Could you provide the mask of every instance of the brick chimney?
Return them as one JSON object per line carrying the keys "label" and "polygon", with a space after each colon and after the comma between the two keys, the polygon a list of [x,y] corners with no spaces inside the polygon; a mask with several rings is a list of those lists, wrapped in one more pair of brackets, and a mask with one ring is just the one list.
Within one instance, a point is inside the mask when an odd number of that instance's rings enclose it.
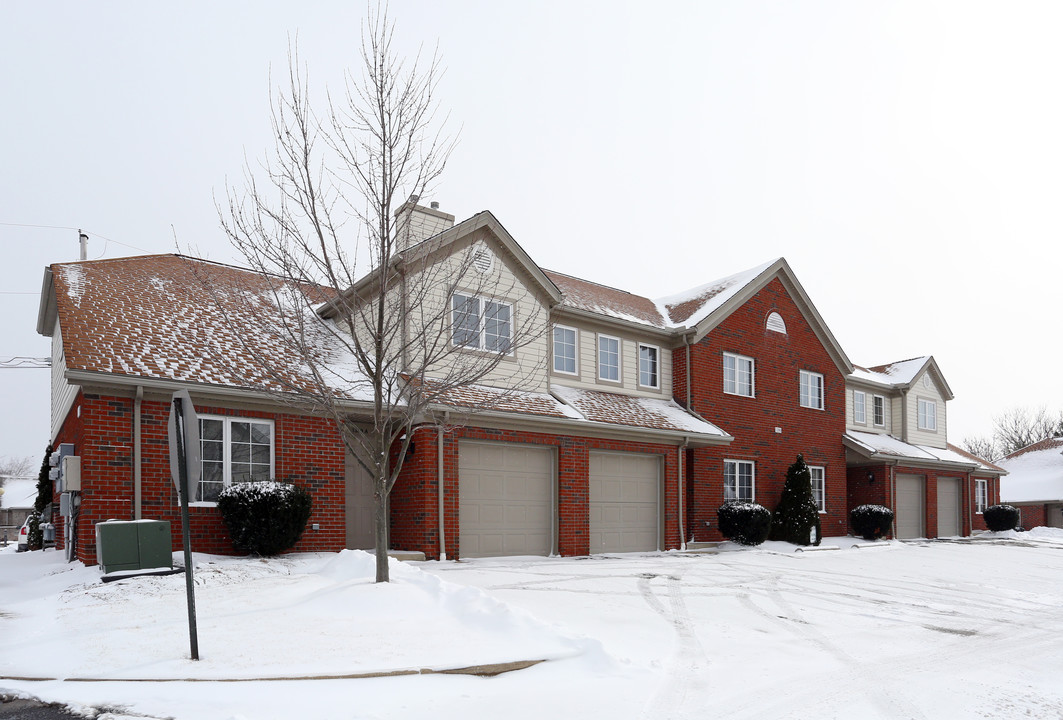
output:
{"label": "brick chimney", "polygon": [[455,216],[441,211],[438,202],[431,202],[431,207],[425,207],[417,204],[420,198],[416,195],[411,195],[409,200],[396,210],[394,214],[399,225],[398,230],[398,244],[397,249],[401,251],[424,240],[448,229],[454,226]]}

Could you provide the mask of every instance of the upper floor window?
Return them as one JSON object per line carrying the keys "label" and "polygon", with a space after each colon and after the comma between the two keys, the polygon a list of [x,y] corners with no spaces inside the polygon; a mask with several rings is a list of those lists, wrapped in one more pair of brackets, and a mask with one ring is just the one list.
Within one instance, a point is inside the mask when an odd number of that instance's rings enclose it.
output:
{"label": "upper floor window", "polygon": [[817,467],[809,466],[811,477],[811,484],[813,497],[820,513],[826,513],[825,500],[825,469],[822,467]]}
{"label": "upper floor window", "polygon": [[657,347],[639,343],[639,385],[643,387],[652,388],[659,388],[659,373],[658,369],[659,361],[659,350]]}
{"label": "upper floor window", "polygon": [[857,424],[866,424],[866,394],[862,391],[853,390],[853,422]]}
{"label": "upper floor window", "polygon": [[201,478],[198,487],[191,493],[190,502],[216,502],[222,490],[235,483],[258,481],[268,481],[273,479],[273,421],[199,416],[200,430]]}
{"label": "upper floor window", "polygon": [[575,329],[556,325],[553,330],[553,367],[556,372],[568,374],[577,374],[577,333]]}
{"label": "upper floor window", "polygon": [[754,393],[754,362],[752,358],[729,353],[723,353],[723,387],[725,393],[753,397]]}
{"label": "upper floor window", "polygon": [[801,370],[800,373],[800,406],[815,409],[824,409],[824,404],[823,390],[824,388],[824,379],[822,374]]}
{"label": "upper floor window", "polygon": [[976,513],[983,513],[987,506],[988,500],[988,482],[984,479],[975,479],[975,507]]}
{"label": "upper floor window", "polygon": [[455,293],[452,299],[452,341],[455,346],[477,349],[507,354],[511,354],[511,326],[512,310],[509,304],[469,295]]}
{"label": "upper floor window", "polygon": [[755,490],[754,463],[749,461],[724,460],[724,501],[735,500],[746,502],[753,502]]}
{"label": "upper floor window", "polygon": [[936,431],[936,402],[920,398],[918,401],[918,429],[923,430]]}
{"label": "upper floor window", "polygon": [[885,427],[885,398],[876,394],[873,398],[873,417],[874,425],[878,427]]}
{"label": "upper floor window", "polygon": [[620,340],[614,337],[599,335],[598,340],[598,349],[599,379],[620,382]]}

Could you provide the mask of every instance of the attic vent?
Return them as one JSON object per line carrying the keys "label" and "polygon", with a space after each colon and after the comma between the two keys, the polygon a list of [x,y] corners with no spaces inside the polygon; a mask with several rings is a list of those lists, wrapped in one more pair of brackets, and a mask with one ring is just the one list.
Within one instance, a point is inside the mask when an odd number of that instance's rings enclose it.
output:
{"label": "attic vent", "polygon": [[480,273],[487,273],[492,269],[494,257],[488,248],[482,244],[478,244],[473,250],[472,266]]}
{"label": "attic vent", "polygon": [[928,372],[923,377],[923,384],[925,388],[930,389],[933,387],[933,382]]}
{"label": "attic vent", "polygon": [[781,315],[776,312],[771,312],[767,318],[766,325],[767,330],[784,334],[787,332],[785,323]]}

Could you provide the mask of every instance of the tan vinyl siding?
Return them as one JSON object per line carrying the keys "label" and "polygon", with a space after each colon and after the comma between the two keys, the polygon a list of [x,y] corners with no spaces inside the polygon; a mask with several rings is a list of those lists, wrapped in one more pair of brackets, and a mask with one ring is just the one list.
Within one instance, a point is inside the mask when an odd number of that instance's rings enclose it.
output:
{"label": "tan vinyl siding", "polygon": [[893,398],[887,398],[887,408],[886,427],[889,433],[895,437],[903,439],[903,425],[902,421],[903,413],[902,409],[903,405],[902,397],[898,396]]}
{"label": "tan vinyl siding", "polygon": [[[577,342],[578,376],[551,372],[551,383],[577,388],[638,395],[647,397],[670,398],[672,394],[672,351],[657,339],[646,338],[610,329],[598,329],[566,320],[559,320],[556,324],[577,329]],[[597,351],[599,334],[620,340],[620,383],[598,380],[598,360]],[[639,377],[638,350],[640,344],[650,345],[658,349],[658,389],[640,387],[638,383]],[[547,360],[547,368],[553,368],[552,354]]]}
{"label": "tan vinyl siding", "polygon": [[[451,342],[451,291],[456,286],[457,292],[511,305],[511,336],[517,345],[511,356],[503,359],[494,370],[485,377],[482,384],[503,387],[517,387],[528,392],[545,392],[547,388],[549,333],[548,311],[542,302],[529,288],[522,274],[514,273],[509,260],[499,244],[490,240],[485,233],[480,233],[468,244],[456,244],[452,254],[435,262],[422,271],[410,277],[411,287],[425,286],[424,316],[440,318],[441,326],[436,331],[444,333],[444,342]],[[463,271],[466,251],[478,242],[483,242],[493,256],[490,270],[483,274],[472,268]],[[473,356],[481,350],[457,351],[451,359],[456,361],[467,352]],[[411,318],[410,333],[415,331]]]}
{"label": "tan vinyl siding", "polygon": [[61,330],[57,318],[52,336],[51,359],[51,440],[55,439],[78,393],[79,386],[68,383],[64,376],[66,369]]}
{"label": "tan vinyl siding", "polygon": [[[929,388],[924,385],[924,378],[928,374],[925,372],[916,378],[908,391],[907,406],[907,417],[908,437],[904,439],[909,443],[939,448],[945,448],[947,435],[945,401],[936,383],[932,379]],[[936,430],[920,430],[918,423],[918,408],[920,399],[935,403],[936,410]]]}

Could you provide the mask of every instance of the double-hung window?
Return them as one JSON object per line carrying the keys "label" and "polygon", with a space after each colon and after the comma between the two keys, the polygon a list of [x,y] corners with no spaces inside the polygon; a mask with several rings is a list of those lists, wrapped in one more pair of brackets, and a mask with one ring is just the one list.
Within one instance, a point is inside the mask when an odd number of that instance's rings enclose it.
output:
{"label": "double-hung window", "polygon": [[919,398],[918,401],[918,429],[923,430],[936,431],[936,402]]}
{"label": "double-hung window", "polygon": [[811,486],[813,497],[819,512],[826,513],[825,500],[825,469],[822,467],[817,467],[809,466],[811,478]]}
{"label": "double-hung window", "polygon": [[509,304],[469,295],[454,293],[452,300],[452,341],[454,346],[511,354],[512,310]]}
{"label": "double-hung window", "polygon": [[642,387],[655,389],[659,388],[659,349],[655,346],[639,344],[639,385]]}
{"label": "double-hung window", "polygon": [[885,427],[885,398],[876,394],[873,398],[873,421],[875,426],[880,427]]}
{"label": "double-hung window", "polygon": [[599,379],[615,382],[620,382],[620,339],[599,334],[598,339],[598,360],[599,370],[598,375]]}
{"label": "double-hung window", "polygon": [[984,479],[975,479],[975,512],[981,514],[986,509],[988,500],[988,481]]}
{"label": "double-hung window", "polygon": [[753,502],[755,488],[754,463],[749,461],[724,460],[724,501],[736,500],[747,502]]}
{"label": "double-hung window", "polygon": [[803,407],[823,410],[824,406],[824,399],[823,395],[824,381],[822,374],[801,370],[800,373],[800,405]]}
{"label": "double-hung window", "polygon": [[216,502],[222,490],[235,483],[272,480],[274,463],[274,429],[272,421],[200,416],[201,480],[189,499],[194,502]]}
{"label": "double-hung window", "polygon": [[553,367],[555,372],[573,375],[577,374],[577,333],[575,329],[562,326],[553,326]]}
{"label": "double-hung window", "polygon": [[866,394],[862,391],[853,390],[853,422],[856,424],[866,424]]}
{"label": "double-hung window", "polygon": [[725,393],[750,397],[754,396],[755,387],[754,370],[754,360],[748,357],[724,352],[723,357],[723,388]]}

